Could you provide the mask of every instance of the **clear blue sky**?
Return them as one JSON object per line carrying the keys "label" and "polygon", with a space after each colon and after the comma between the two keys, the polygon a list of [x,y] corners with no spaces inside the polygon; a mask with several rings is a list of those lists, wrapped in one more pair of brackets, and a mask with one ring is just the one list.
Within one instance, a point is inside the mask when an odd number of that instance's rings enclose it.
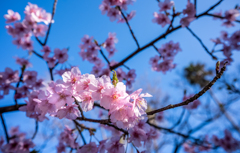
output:
{"label": "clear blue sky", "polygon": [[[107,37],[109,32],[115,32],[119,41],[116,46],[118,51],[112,59],[116,61],[120,61],[136,49],[136,45],[131,36],[127,26],[123,23],[110,22],[109,18],[105,15],[102,15],[98,7],[102,2],[99,0],[86,1],[74,0],[69,1],[65,0],[59,0],[54,18],[55,22],[52,26],[48,42],[48,44],[52,50],[55,48],[70,48],[68,63],[72,65],[78,65],[82,73],[89,73],[92,68],[92,64],[82,61],[78,54],[80,50],[78,46],[82,37],[86,34],[93,36],[99,42],[103,42]],[[186,29],[181,29],[169,35],[165,40],[160,41],[155,45],[159,48],[162,44],[171,40],[175,42],[179,42],[182,51],[177,54],[174,61],[177,65],[177,68],[165,74],[151,71],[151,67],[148,63],[150,58],[156,55],[156,51],[151,47],[143,51],[126,63],[128,67],[136,69],[137,76],[137,80],[141,78],[141,82],[148,83],[155,79],[160,80],[158,85],[164,93],[168,93],[172,98],[173,101],[179,101],[182,97],[182,89],[176,89],[172,84],[176,79],[180,80],[178,75],[182,73],[182,68],[186,66],[191,62],[206,62],[208,67],[214,67],[215,63],[198,42]],[[129,7],[129,10],[137,10],[136,16],[129,22],[141,46],[146,44],[163,33],[166,29],[156,24],[152,23],[153,16],[153,12],[158,12],[159,8],[156,0],[137,0],[134,5]],[[18,56],[23,57],[27,56],[27,52],[18,48],[12,44],[12,37],[8,35],[4,26],[6,25],[3,16],[10,9],[20,13],[21,17],[24,18],[24,9],[29,1],[23,0],[13,0],[9,1],[5,0],[1,0],[0,3],[0,33],[0,44],[1,48],[0,65],[0,71],[3,71],[5,67],[10,67],[13,69],[21,69],[15,62],[14,56]],[[191,23],[190,28],[202,39],[204,43],[210,50],[214,45],[209,39],[219,37],[221,30],[227,30],[230,32],[240,28],[238,23],[236,27],[228,29],[220,26],[222,21],[215,21],[210,17],[203,17],[198,20]],[[24,117],[25,113],[19,113],[15,112],[6,114],[7,122],[8,127],[19,124],[24,131],[25,123],[33,123],[34,121]],[[49,79],[46,63],[33,54],[30,61],[34,66],[28,70],[37,70],[39,74],[39,78]],[[219,7],[215,8],[213,12],[234,8],[236,3],[240,4],[239,0],[225,0]],[[218,0],[198,0],[197,13],[201,13],[207,9]],[[34,0],[30,0],[31,3],[36,4],[40,7],[44,8],[48,12],[52,11],[53,0],[44,0],[40,1]],[[14,104],[12,94],[0,101],[0,106],[10,105]],[[187,0],[175,1],[176,10],[180,11],[186,6]],[[239,62],[240,53],[234,52],[234,62],[229,70],[235,69]],[[34,39],[34,50],[40,53],[41,47]],[[215,54],[222,59],[224,58],[221,53]],[[3,135],[2,127],[0,125],[0,135]],[[175,25],[179,25],[179,20],[176,20]],[[17,121],[15,115],[20,115]],[[57,66],[58,69],[62,66]],[[142,79],[147,74],[144,80]]]}

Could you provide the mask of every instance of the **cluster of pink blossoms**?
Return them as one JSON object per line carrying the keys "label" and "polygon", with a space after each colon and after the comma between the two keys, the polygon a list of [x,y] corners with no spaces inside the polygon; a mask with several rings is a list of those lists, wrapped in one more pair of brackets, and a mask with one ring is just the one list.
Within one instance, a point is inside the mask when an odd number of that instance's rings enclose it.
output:
{"label": "cluster of pink blossoms", "polygon": [[55,48],[54,51],[54,55],[51,57],[49,57],[50,53],[52,52],[49,46],[43,46],[43,49],[40,51],[44,53],[43,55],[43,59],[48,63],[48,67],[51,68],[56,67],[54,66],[58,63],[62,64],[66,62],[68,59],[68,50],[67,48],[63,48],[62,50],[58,48]]}
{"label": "cluster of pink blossoms", "polygon": [[116,84],[112,84],[110,77],[104,75],[104,76],[97,78],[91,74],[81,74],[80,70],[76,66],[69,71],[65,72],[62,76],[64,81],[58,79],[58,81],[49,83],[49,87],[45,91],[41,90],[37,91],[33,91],[28,98],[27,105],[20,108],[22,111],[26,111],[28,116],[36,119],[42,122],[46,117],[47,113],[60,119],[65,117],[69,119],[76,119],[79,115],[79,111],[75,103],[81,102],[81,106],[84,112],[92,110],[95,101],[99,101],[101,106],[110,111],[109,112],[110,118],[112,122],[121,128],[129,128],[134,126],[138,121],[142,119],[145,114],[145,110],[147,109],[147,101],[142,97],[152,97],[148,94],[141,94],[142,88],[136,91],[129,95],[126,91],[126,87],[121,81]]}
{"label": "cluster of pink blossoms", "polygon": [[221,64],[225,63],[227,60],[229,63],[229,64],[234,60],[231,58],[232,54],[232,52],[236,50],[236,51],[240,51],[240,30],[237,31],[233,33],[233,34],[229,36],[229,34],[225,31],[221,31],[221,36],[219,38],[213,39],[212,40],[215,44],[215,46],[221,46],[222,48],[221,50],[226,58],[221,62]]}
{"label": "cluster of pink blossoms", "polygon": [[[158,53],[159,52],[161,56],[156,55],[155,57],[150,58],[149,64],[150,63],[152,65],[152,69],[155,71],[162,71],[164,74],[167,71],[175,68],[176,64],[173,64],[173,60],[176,54],[180,51],[181,51],[180,46],[179,48],[179,43],[173,43],[173,41],[171,41],[167,43],[162,45],[162,47],[158,49]],[[159,62],[162,58],[162,60],[159,64]]]}
{"label": "cluster of pink blossoms", "polygon": [[[233,23],[240,14],[239,9],[240,11],[239,7],[238,9],[232,9],[225,11],[224,15],[222,15],[222,11],[215,13],[213,14],[221,17],[223,17],[223,19],[220,19],[224,21],[222,25],[228,27],[232,27],[236,25]],[[220,18],[214,17],[214,19],[218,19]]]}
{"label": "cluster of pink blossoms", "polygon": [[32,141],[31,139],[28,139],[24,136],[27,134],[23,133],[20,133],[18,127],[15,127],[11,129],[9,133],[10,133],[10,138],[9,143],[4,144],[4,141],[2,137],[1,136],[0,143],[0,149],[2,153],[28,153],[32,150],[30,149],[36,146],[35,145]]}
{"label": "cluster of pink blossoms", "polygon": [[92,72],[94,74],[97,76],[106,75],[110,76],[110,72],[109,68],[107,68],[103,69],[104,65],[104,64],[100,58],[99,59],[98,54],[99,50],[101,50],[100,46],[103,46],[106,50],[108,53],[108,58],[111,58],[117,50],[116,51],[115,45],[118,41],[115,33],[109,33],[109,35],[108,37],[102,45],[98,45],[96,41],[95,41],[93,37],[88,37],[90,36],[86,35],[82,38],[82,42],[79,47],[80,47],[81,51],[79,53],[83,60],[88,60],[89,62],[94,64],[94,66]]}
{"label": "cluster of pink blossoms", "polygon": [[[116,22],[125,22],[124,18],[121,16],[121,12],[118,7],[119,7],[124,10],[126,11],[127,10],[127,6],[131,4],[134,4],[132,3],[136,0],[103,0],[101,6],[100,4],[99,8],[102,12],[102,14],[108,14],[106,15],[110,18],[110,22],[111,20],[112,22],[116,20],[118,21]],[[132,11],[129,13],[125,13],[127,14],[126,17],[128,21],[132,19],[135,16],[136,12],[137,11]]]}
{"label": "cluster of pink blossoms", "polygon": [[229,152],[233,152],[239,149],[240,149],[240,141],[236,140],[232,135],[230,131],[226,130],[224,131],[225,135],[224,137],[220,139],[215,135],[213,135],[212,139],[215,145],[217,146],[221,146],[225,151]]}
{"label": "cluster of pink blossoms", "polygon": [[152,20],[153,22],[158,24],[162,26],[163,28],[166,25],[171,23],[171,22],[168,16],[170,14],[166,12],[169,10],[171,10],[172,6],[174,6],[174,2],[169,0],[165,0],[164,2],[159,2],[159,5],[158,5],[160,8],[160,13],[154,12],[154,19]]}
{"label": "cluster of pink blossoms", "polygon": [[183,10],[183,14],[188,16],[183,17],[180,21],[180,23],[182,26],[183,27],[188,27],[190,23],[194,20],[195,20],[196,11],[195,8],[194,4],[189,1],[191,0],[188,0],[188,2],[186,7],[187,8]]}
{"label": "cluster of pink blossoms", "polygon": [[[168,16],[172,14],[167,11],[170,10],[171,10],[174,5],[174,2],[169,0],[164,0],[164,2],[159,2],[159,6],[160,8],[159,13],[155,12],[154,13],[154,19],[151,21],[154,23],[156,23],[164,27],[169,24],[171,24],[171,22]],[[189,26],[190,22],[192,22],[195,18],[196,11],[193,3],[189,2],[191,1],[189,0],[188,1],[186,8],[182,12],[185,16],[180,21],[180,25],[181,23],[182,27],[186,27]],[[174,10],[173,8],[173,12],[172,16],[175,16],[181,14],[179,13],[175,13],[175,8]]]}
{"label": "cluster of pink blossoms", "polygon": [[[15,21],[14,25],[10,25],[10,24],[6,26],[7,31],[13,38],[17,38],[13,41],[13,44],[17,45],[18,47],[22,47],[22,49],[31,51],[33,48],[33,43],[31,40],[31,36],[33,35],[37,37],[40,36],[44,36],[48,28],[46,25],[48,25],[51,21],[51,14],[46,12],[45,10],[41,8],[34,4],[28,3],[28,4],[25,9],[24,14],[25,12],[25,17],[23,21],[22,22],[15,22],[18,21],[21,19],[19,13],[8,10],[8,14],[4,15],[5,19],[6,19],[6,23],[14,23]],[[46,24],[37,24],[42,22]]]}
{"label": "cluster of pink blossoms", "polygon": [[[21,86],[17,88],[12,85],[20,80],[18,70],[15,70],[15,71],[8,67],[6,67],[4,72],[0,72],[0,99],[1,99],[5,96],[3,95],[8,95],[10,90],[16,90],[16,92],[14,96],[14,99],[18,99],[27,97],[27,95],[33,90],[38,89],[43,86],[42,85],[43,80],[41,79],[37,79],[37,72],[35,71],[26,71],[23,73],[22,80],[22,84]],[[19,60],[16,61],[19,62]]]}

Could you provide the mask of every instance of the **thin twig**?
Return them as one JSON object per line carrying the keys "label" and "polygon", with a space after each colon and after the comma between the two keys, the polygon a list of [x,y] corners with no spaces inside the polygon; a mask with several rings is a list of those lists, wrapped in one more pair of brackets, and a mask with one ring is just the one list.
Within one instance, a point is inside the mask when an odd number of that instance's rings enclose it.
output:
{"label": "thin twig", "polygon": [[165,107],[155,110],[148,112],[147,115],[152,115],[156,113],[164,111],[170,109],[182,106],[187,105],[197,99],[201,96],[212,87],[215,82],[219,79],[220,79],[220,78],[225,70],[226,70],[226,66],[227,62],[226,62],[223,67],[222,67],[220,72],[215,76],[213,80],[206,85],[200,92],[196,94],[192,97],[188,99],[183,102],[177,104],[171,105],[171,104]]}
{"label": "thin twig", "polygon": [[[168,30],[163,34],[153,40],[144,46],[140,48],[139,48],[135,51],[131,53],[131,54],[126,57],[121,61],[117,64],[109,68],[112,70],[115,69],[120,66],[122,65],[136,55],[145,49],[151,46],[158,41],[164,38],[173,32],[181,28],[183,26],[179,25],[178,26],[174,28],[174,27],[169,30]],[[206,14],[220,4],[223,0],[221,0],[219,1],[207,10],[196,17],[197,18],[199,18],[205,15],[208,15]]]}
{"label": "thin twig", "polygon": [[38,130],[38,124],[39,124],[37,120],[35,122],[35,131],[32,137],[33,140],[37,134]]}
{"label": "thin twig", "polygon": [[79,129],[77,123],[78,125],[78,122],[74,120],[73,120],[78,131],[83,141],[84,145],[86,145],[87,144],[85,139],[83,135],[81,130]]}
{"label": "thin twig", "polygon": [[207,53],[215,60],[217,60],[217,57],[212,54],[204,44],[200,38],[188,27],[186,27],[189,32],[198,40]]}
{"label": "thin twig", "polygon": [[8,144],[9,142],[9,136],[7,130],[7,129],[4,118],[3,119],[3,114],[0,115],[1,117],[1,119],[4,130],[7,142]]}
{"label": "thin twig", "polygon": [[137,47],[140,48],[139,42],[138,41],[134,34],[132,29],[128,21],[128,20],[122,11],[122,10],[118,5],[117,7],[121,13],[121,14],[125,21],[128,27],[133,38],[136,43]]}
{"label": "thin twig", "polygon": [[[18,87],[20,86],[20,83],[23,77],[23,74],[25,70],[26,66],[24,65],[21,69],[21,73],[19,79],[19,81],[17,83],[14,95],[15,96],[16,96]],[[18,107],[18,103],[16,98],[14,97],[14,99],[16,107]]]}
{"label": "thin twig", "polygon": [[[227,19],[225,17],[213,14],[209,14],[209,13],[205,15],[210,16],[217,18],[224,19]],[[233,22],[237,22],[240,23],[240,20],[236,20]]]}

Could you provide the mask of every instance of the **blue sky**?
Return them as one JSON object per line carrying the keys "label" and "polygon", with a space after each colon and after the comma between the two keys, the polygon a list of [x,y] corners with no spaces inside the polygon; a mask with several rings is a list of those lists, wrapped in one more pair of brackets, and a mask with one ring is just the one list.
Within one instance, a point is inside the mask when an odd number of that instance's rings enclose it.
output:
{"label": "blue sky", "polygon": [[[82,73],[89,73],[93,65],[87,62],[82,61],[78,54],[80,50],[78,46],[82,37],[86,34],[93,36],[99,42],[103,42],[108,36],[108,32],[115,32],[119,41],[116,45],[118,51],[112,59],[116,61],[120,61],[136,49],[136,45],[131,36],[127,26],[123,23],[110,22],[109,18],[105,15],[102,15],[98,8],[102,1],[86,1],[73,0],[69,1],[65,0],[59,0],[54,18],[55,22],[52,26],[48,42],[48,44],[52,50],[55,48],[70,48],[69,53],[69,58],[68,62],[72,65],[78,65]],[[179,101],[182,97],[182,89],[177,89],[172,85],[176,80],[185,82],[181,80],[182,69],[191,62],[205,62],[209,68],[214,68],[215,63],[198,42],[187,30],[183,28],[171,34],[166,38],[155,44],[158,47],[171,40],[175,42],[179,42],[182,51],[177,54],[174,61],[177,65],[176,69],[164,74],[152,71],[151,67],[148,63],[150,58],[156,55],[154,48],[150,47],[136,55],[136,56],[125,64],[131,68],[136,69],[137,77],[137,82],[146,83],[152,83],[154,79],[159,81],[157,85],[164,93],[168,93],[172,97],[172,101]],[[20,13],[21,17],[24,18],[24,9],[28,2],[35,4],[43,8],[48,12],[52,11],[53,0],[41,0],[43,1],[32,0],[28,1],[24,0],[13,0],[9,1],[3,0],[0,3],[1,8],[0,11],[0,41],[1,51],[0,62],[0,71],[3,71],[5,67],[10,67],[13,69],[21,69],[15,62],[14,56],[27,57],[27,52],[18,48],[12,44],[12,37],[8,35],[4,26],[6,25],[3,16],[10,9]],[[156,24],[152,23],[153,16],[153,12],[158,12],[159,8],[156,0],[137,0],[132,7],[130,5],[128,10],[137,10],[136,16],[129,22],[141,46],[146,44],[163,33],[167,29]],[[190,28],[202,39],[204,43],[210,50],[214,45],[209,39],[219,37],[221,30],[226,30],[232,32],[239,28],[239,24],[233,28],[229,28],[221,27],[221,21],[215,21],[210,17],[203,17],[191,23]],[[30,61],[34,66],[28,70],[37,70],[39,74],[39,78],[49,79],[49,76],[46,63],[34,55],[32,55]],[[24,127],[23,123],[34,123],[34,121],[24,117],[24,113],[15,112],[6,114],[7,122],[8,127],[19,124]],[[217,0],[198,0],[197,13],[201,13],[217,2]],[[223,2],[219,7],[215,8],[213,12],[234,8],[236,3],[240,4],[238,0],[229,0]],[[239,63],[238,59],[240,56],[240,52],[234,52],[234,61],[229,69],[229,73],[234,71],[236,67]],[[12,94],[0,101],[0,106],[13,105]],[[176,10],[180,11],[186,6],[187,0],[175,1]],[[41,47],[34,39],[34,50],[40,53]],[[223,59],[222,53],[217,53],[218,59]],[[179,19],[177,19],[174,25],[179,25]],[[19,115],[19,120],[15,120],[15,115]],[[3,135],[2,127],[0,127],[0,135]],[[60,65],[56,68],[59,69]]]}

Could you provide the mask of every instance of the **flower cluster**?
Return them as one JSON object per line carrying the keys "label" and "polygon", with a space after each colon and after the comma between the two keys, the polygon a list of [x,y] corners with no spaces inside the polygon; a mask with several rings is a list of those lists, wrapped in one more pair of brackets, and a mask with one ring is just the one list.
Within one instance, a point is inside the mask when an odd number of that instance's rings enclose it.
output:
{"label": "flower cluster", "polygon": [[163,28],[166,25],[171,23],[171,22],[168,16],[170,14],[166,11],[171,10],[172,6],[174,6],[174,2],[169,0],[165,0],[164,2],[159,2],[159,5],[158,5],[160,8],[159,13],[155,12],[154,13],[154,19],[152,20],[154,24],[155,23],[156,23],[162,26]]}
{"label": "flower cluster", "polygon": [[50,68],[54,68],[55,67],[57,63],[63,64],[64,63],[68,60],[68,49],[66,48],[61,49],[57,48],[54,49],[54,55],[51,57],[49,57],[50,53],[52,52],[49,46],[45,45],[47,46],[43,46],[43,49],[40,51],[44,53],[43,55],[43,59],[48,63],[48,67]]}
{"label": "flower cluster", "polygon": [[57,153],[67,152],[66,151],[66,147],[70,147],[74,149],[77,149],[79,146],[77,142],[76,143],[76,139],[75,135],[74,135],[72,130],[67,126],[66,126],[64,130],[60,135],[59,140],[60,140],[58,145],[57,148]]}
{"label": "flower cluster", "polygon": [[229,63],[233,61],[232,57],[231,59],[232,53],[234,50],[239,51],[240,51],[240,32],[239,30],[235,32],[231,35],[230,35],[225,31],[221,31],[221,35],[220,37],[215,39],[211,39],[215,44],[215,46],[219,46],[223,48],[220,50],[224,53],[223,54],[226,58],[221,62],[222,64],[226,62],[224,61],[228,61]]}
{"label": "flower cluster", "polygon": [[180,20],[180,25],[181,23],[182,27],[188,27],[191,21],[192,23],[193,19],[194,21],[195,19],[196,12],[194,4],[189,1],[191,0],[188,0],[188,2],[186,7],[187,8],[183,10],[183,14],[188,16],[184,17]]}
{"label": "flower cluster", "polygon": [[[31,51],[33,48],[33,43],[31,40],[31,36],[33,35],[37,37],[40,36],[44,36],[48,28],[47,26],[51,21],[51,14],[46,12],[45,10],[41,8],[34,4],[28,3],[28,4],[25,8],[25,17],[23,21],[21,22],[15,22],[20,20],[21,18],[19,14],[19,13],[8,10],[8,14],[4,15],[6,21],[9,25],[6,26],[7,31],[13,38],[17,38],[13,41],[13,44],[17,45],[18,47],[22,47],[22,49]],[[43,22],[45,24],[37,24]],[[14,23],[14,25],[10,25],[10,23]]]}
{"label": "flower cluster", "polygon": [[[225,11],[224,15],[223,16],[221,11],[213,14],[219,16],[221,20],[222,20],[224,21],[222,25],[227,27],[231,27],[235,26],[233,22],[233,21],[237,20],[236,19],[240,14],[240,12],[236,9],[232,9]],[[216,17],[215,17],[213,18],[216,19],[220,19]]]}
{"label": "flower cluster", "polygon": [[10,138],[11,136],[9,143],[4,144],[4,141],[2,137],[1,136],[0,143],[0,149],[2,152],[3,153],[13,153],[11,152],[18,153],[25,153],[30,152],[31,148],[33,148],[35,146],[31,139],[28,139],[24,136],[27,134],[23,133],[20,133],[18,127],[15,127],[11,129],[10,134]]}
{"label": "flower cluster", "polygon": [[[112,22],[116,20],[119,22],[125,22],[125,20],[121,15],[121,10],[120,12],[119,8],[122,9],[126,11],[127,10],[127,6],[131,4],[134,4],[132,3],[136,0],[103,0],[101,6],[100,4],[99,8],[102,12],[102,14],[108,14],[106,15],[110,18],[110,22],[111,20]],[[132,11],[129,13],[127,13],[126,18],[128,21],[132,19],[135,16],[136,12],[137,11]]]}
{"label": "flower cluster", "polygon": [[[162,71],[164,73],[169,70],[174,69],[176,65],[172,63],[175,56],[180,50],[181,52],[180,46],[179,48],[179,43],[173,43],[173,41],[171,41],[167,43],[162,45],[162,47],[158,49],[158,53],[159,52],[161,56],[156,55],[156,56],[151,58],[149,63],[152,65],[152,69],[155,71]],[[159,62],[162,58],[162,60],[159,64]]]}
{"label": "flower cluster", "polygon": [[[183,107],[189,110],[197,109],[198,107],[201,103],[197,98],[196,100],[195,100],[187,105],[186,105]],[[192,97],[193,97],[193,95],[189,95],[189,96],[184,95],[182,102],[183,101],[184,101]]]}
{"label": "flower cluster", "polygon": [[151,147],[152,143],[153,140],[158,138],[159,136],[159,134],[156,129],[152,127],[143,120],[137,123],[134,127],[129,130],[130,138],[129,137],[129,142],[131,142],[137,147],[141,147],[142,145],[141,141],[142,143],[143,141],[144,146],[147,148]]}
{"label": "flower cluster", "polygon": [[152,97],[148,94],[141,94],[142,88],[136,91],[129,95],[126,91],[126,86],[122,82],[118,82],[112,83],[110,77],[104,75],[104,76],[97,78],[91,74],[84,74],[82,75],[80,71],[77,67],[73,67],[70,71],[65,72],[62,76],[64,81],[58,79],[58,81],[49,83],[49,87],[44,92],[43,90],[37,91],[33,91],[28,98],[27,105],[20,108],[23,111],[27,111],[27,116],[42,121],[46,118],[47,113],[51,115],[60,118],[76,119],[79,115],[79,111],[77,107],[76,103],[81,102],[81,105],[84,112],[89,111],[93,109],[94,101],[99,101],[101,106],[110,111],[109,112],[110,118],[112,122],[121,128],[128,128],[132,127],[146,114],[145,111],[147,108],[147,101],[142,97]]}
{"label": "flower cluster", "polygon": [[[16,90],[16,92],[14,96],[15,99],[19,99],[22,98],[27,97],[31,90],[34,90],[39,88],[42,87],[42,79],[37,80],[37,72],[35,71],[25,71],[22,76],[22,80],[20,80],[24,83],[19,87],[17,88],[13,86],[13,83],[15,83],[19,81],[19,74],[18,70],[15,70],[15,71],[8,67],[6,67],[4,72],[0,72],[0,98],[2,98],[5,96],[3,95],[8,95],[10,90]],[[25,69],[24,67],[22,70]]]}
{"label": "flower cluster", "polygon": [[224,131],[225,135],[223,138],[219,139],[221,138],[219,138],[215,135],[213,135],[212,139],[215,145],[220,146],[227,152],[233,152],[239,149],[240,149],[240,141],[236,140],[232,135],[230,131],[226,130]]}

